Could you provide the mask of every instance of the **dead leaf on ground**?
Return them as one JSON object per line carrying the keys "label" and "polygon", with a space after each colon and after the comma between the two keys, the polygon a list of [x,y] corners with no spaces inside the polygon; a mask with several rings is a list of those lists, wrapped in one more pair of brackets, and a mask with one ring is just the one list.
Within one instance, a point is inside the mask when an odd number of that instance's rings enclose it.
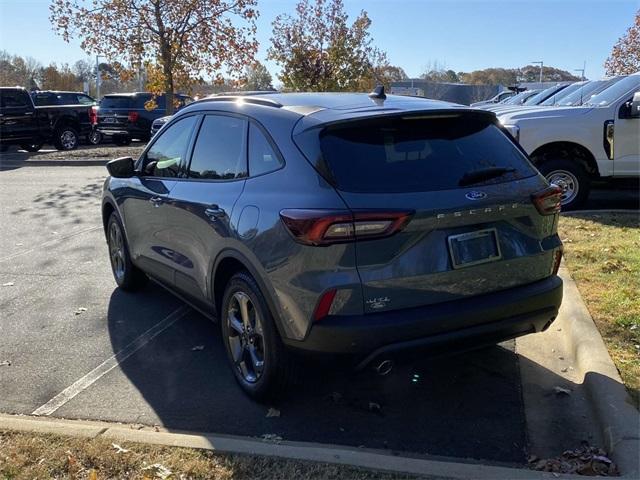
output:
{"label": "dead leaf on ground", "polygon": [[263,441],[267,442],[274,443],[280,443],[283,439],[282,437],[276,434],[264,434],[260,437]]}
{"label": "dead leaf on ground", "polygon": [[279,410],[275,408],[269,408],[265,418],[280,417],[281,413],[280,410]]}
{"label": "dead leaf on ground", "polygon": [[10,282],[3,283],[3,285],[1,286],[6,287],[13,286],[15,285],[13,281],[8,281]]}
{"label": "dead leaf on ground", "polygon": [[571,395],[571,390],[559,386],[555,386],[554,388],[554,392],[559,396],[564,395]]}
{"label": "dead leaf on ground", "polygon": [[193,347],[192,346],[191,351],[201,351],[205,349],[204,345],[197,345]]}
{"label": "dead leaf on ground", "polygon": [[381,413],[381,405],[375,402],[369,402],[368,407],[369,410],[376,413]]}
{"label": "dead leaf on ground", "polygon": [[561,456],[542,460],[535,456],[531,456],[529,462],[530,467],[536,470],[550,472],[556,476],[559,474],[576,474],[591,476],[619,476],[617,466],[606,456],[606,452],[599,448],[590,446],[584,443],[581,447],[563,452]]}
{"label": "dead leaf on ground", "polygon": [[142,468],[142,470],[151,474],[155,478],[159,479],[164,480],[172,476],[172,471],[163,465],[158,463],[155,464]]}
{"label": "dead leaf on ground", "polygon": [[0,362],[0,366],[11,366],[11,362],[9,360],[5,360]]}
{"label": "dead leaf on ground", "polygon": [[87,311],[87,308],[85,307],[78,307],[74,313],[75,315],[79,315]]}
{"label": "dead leaf on ground", "polygon": [[122,453],[128,453],[131,451],[128,449],[126,449],[117,444],[113,443],[112,442],[112,447],[117,451],[115,452],[119,454]]}

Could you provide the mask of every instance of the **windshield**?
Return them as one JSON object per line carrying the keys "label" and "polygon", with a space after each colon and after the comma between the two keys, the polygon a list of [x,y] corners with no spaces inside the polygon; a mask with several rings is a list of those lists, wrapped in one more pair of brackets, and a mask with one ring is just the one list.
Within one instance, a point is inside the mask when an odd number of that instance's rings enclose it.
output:
{"label": "windshield", "polygon": [[511,97],[505,101],[501,102],[501,104],[506,105],[514,105],[519,104],[524,100],[533,94],[538,91],[525,91],[517,94]]}
{"label": "windshield", "polygon": [[589,100],[591,96],[600,92],[619,79],[618,77],[614,80],[604,80],[592,81],[568,95],[560,99],[556,104],[560,106],[570,106],[581,105]]}
{"label": "windshield", "polygon": [[547,99],[538,105],[545,106],[550,106],[557,105],[560,100],[564,100],[564,98],[578,90],[585,87],[589,82],[579,82],[571,85],[561,90]]}
{"label": "windshield", "polygon": [[541,91],[537,94],[528,99],[524,103],[524,105],[537,105],[541,102],[545,100],[550,96],[562,89],[565,86],[560,86],[556,85],[548,88]]}
{"label": "windshield", "polygon": [[607,106],[616,101],[623,96],[634,91],[640,90],[640,75],[636,74],[635,75],[631,75],[616,82],[598,94],[592,97],[585,105],[592,106]]}

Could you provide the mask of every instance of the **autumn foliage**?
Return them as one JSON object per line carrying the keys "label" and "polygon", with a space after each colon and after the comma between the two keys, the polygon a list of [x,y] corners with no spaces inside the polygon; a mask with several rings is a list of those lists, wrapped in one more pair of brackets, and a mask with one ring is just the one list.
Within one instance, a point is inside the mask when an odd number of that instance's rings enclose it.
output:
{"label": "autumn foliage", "polygon": [[168,112],[173,106],[172,97],[177,88],[186,89],[206,74],[221,80],[225,72],[230,76],[238,76],[253,59],[258,46],[255,38],[256,0],[52,0],[50,7],[50,17],[55,29],[67,41],[73,37],[79,37],[83,50],[96,54],[102,55],[112,62],[117,61],[131,66],[135,70],[144,68],[151,73],[147,88],[155,92],[166,92]]}
{"label": "autumn foliage", "polygon": [[632,74],[640,71],[640,9],[636,14],[633,24],[614,46],[610,55],[604,64],[607,75],[611,76]]}

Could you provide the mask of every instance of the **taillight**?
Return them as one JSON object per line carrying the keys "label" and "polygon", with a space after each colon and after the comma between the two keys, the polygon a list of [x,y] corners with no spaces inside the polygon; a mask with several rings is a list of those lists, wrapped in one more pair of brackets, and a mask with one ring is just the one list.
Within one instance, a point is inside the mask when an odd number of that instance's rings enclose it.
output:
{"label": "taillight", "polygon": [[563,248],[561,245],[554,253],[554,260],[552,274],[555,275],[558,273],[562,258],[563,254]]}
{"label": "taillight", "polygon": [[314,312],[314,321],[318,321],[325,317],[329,314],[333,301],[336,295],[337,291],[336,289],[332,289],[325,292],[320,299],[316,308]]}
{"label": "taillight", "polygon": [[132,111],[128,113],[128,121],[134,123],[139,119],[139,113],[134,111]]}
{"label": "taillight", "polygon": [[552,184],[549,187],[539,192],[532,194],[531,198],[539,213],[543,215],[551,215],[560,212],[561,206],[562,189],[556,185]]}
{"label": "taillight", "polygon": [[336,210],[290,209],[280,211],[281,220],[299,243],[316,246],[386,237],[391,236],[405,227],[413,215],[413,211],[358,211]]}
{"label": "taillight", "polygon": [[97,108],[96,106],[92,106],[89,110],[89,115],[90,123],[93,125],[97,124],[98,120],[98,115]]}

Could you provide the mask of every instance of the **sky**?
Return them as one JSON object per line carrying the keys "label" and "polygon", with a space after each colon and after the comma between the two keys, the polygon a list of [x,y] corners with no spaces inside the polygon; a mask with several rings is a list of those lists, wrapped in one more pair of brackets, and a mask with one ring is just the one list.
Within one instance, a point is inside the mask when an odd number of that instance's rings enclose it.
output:
{"label": "sky", "polygon": [[[391,64],[402,67],[410,77],[417,77],[435,63],[448,69],[465,72],[492,67],[516,68],[537,61],[575,73],[586,62],[585,77],[595,79],[604,75],[603,64],[614,44],[632,24],[635,13],[640,9],[640,0],[425,0],[343,0],[352,21],[361,10],[366,10],[372,21],[370,30],[376,46],[387,52]],[[33,57],[43,63],[72,63],[88,55],[79,48],[79,40],[73,40],[68,44],[53,32],[48,17],[50,0],[0,0],[0,48],[14,54]],[[273,20],[279,14],[293,12],[297,0],[258,0],[259,17],[257,39],[261,43],[257,59],[264,62],[270,42]],[[278,73],[277,64],[265,62],[272,74]]]}

